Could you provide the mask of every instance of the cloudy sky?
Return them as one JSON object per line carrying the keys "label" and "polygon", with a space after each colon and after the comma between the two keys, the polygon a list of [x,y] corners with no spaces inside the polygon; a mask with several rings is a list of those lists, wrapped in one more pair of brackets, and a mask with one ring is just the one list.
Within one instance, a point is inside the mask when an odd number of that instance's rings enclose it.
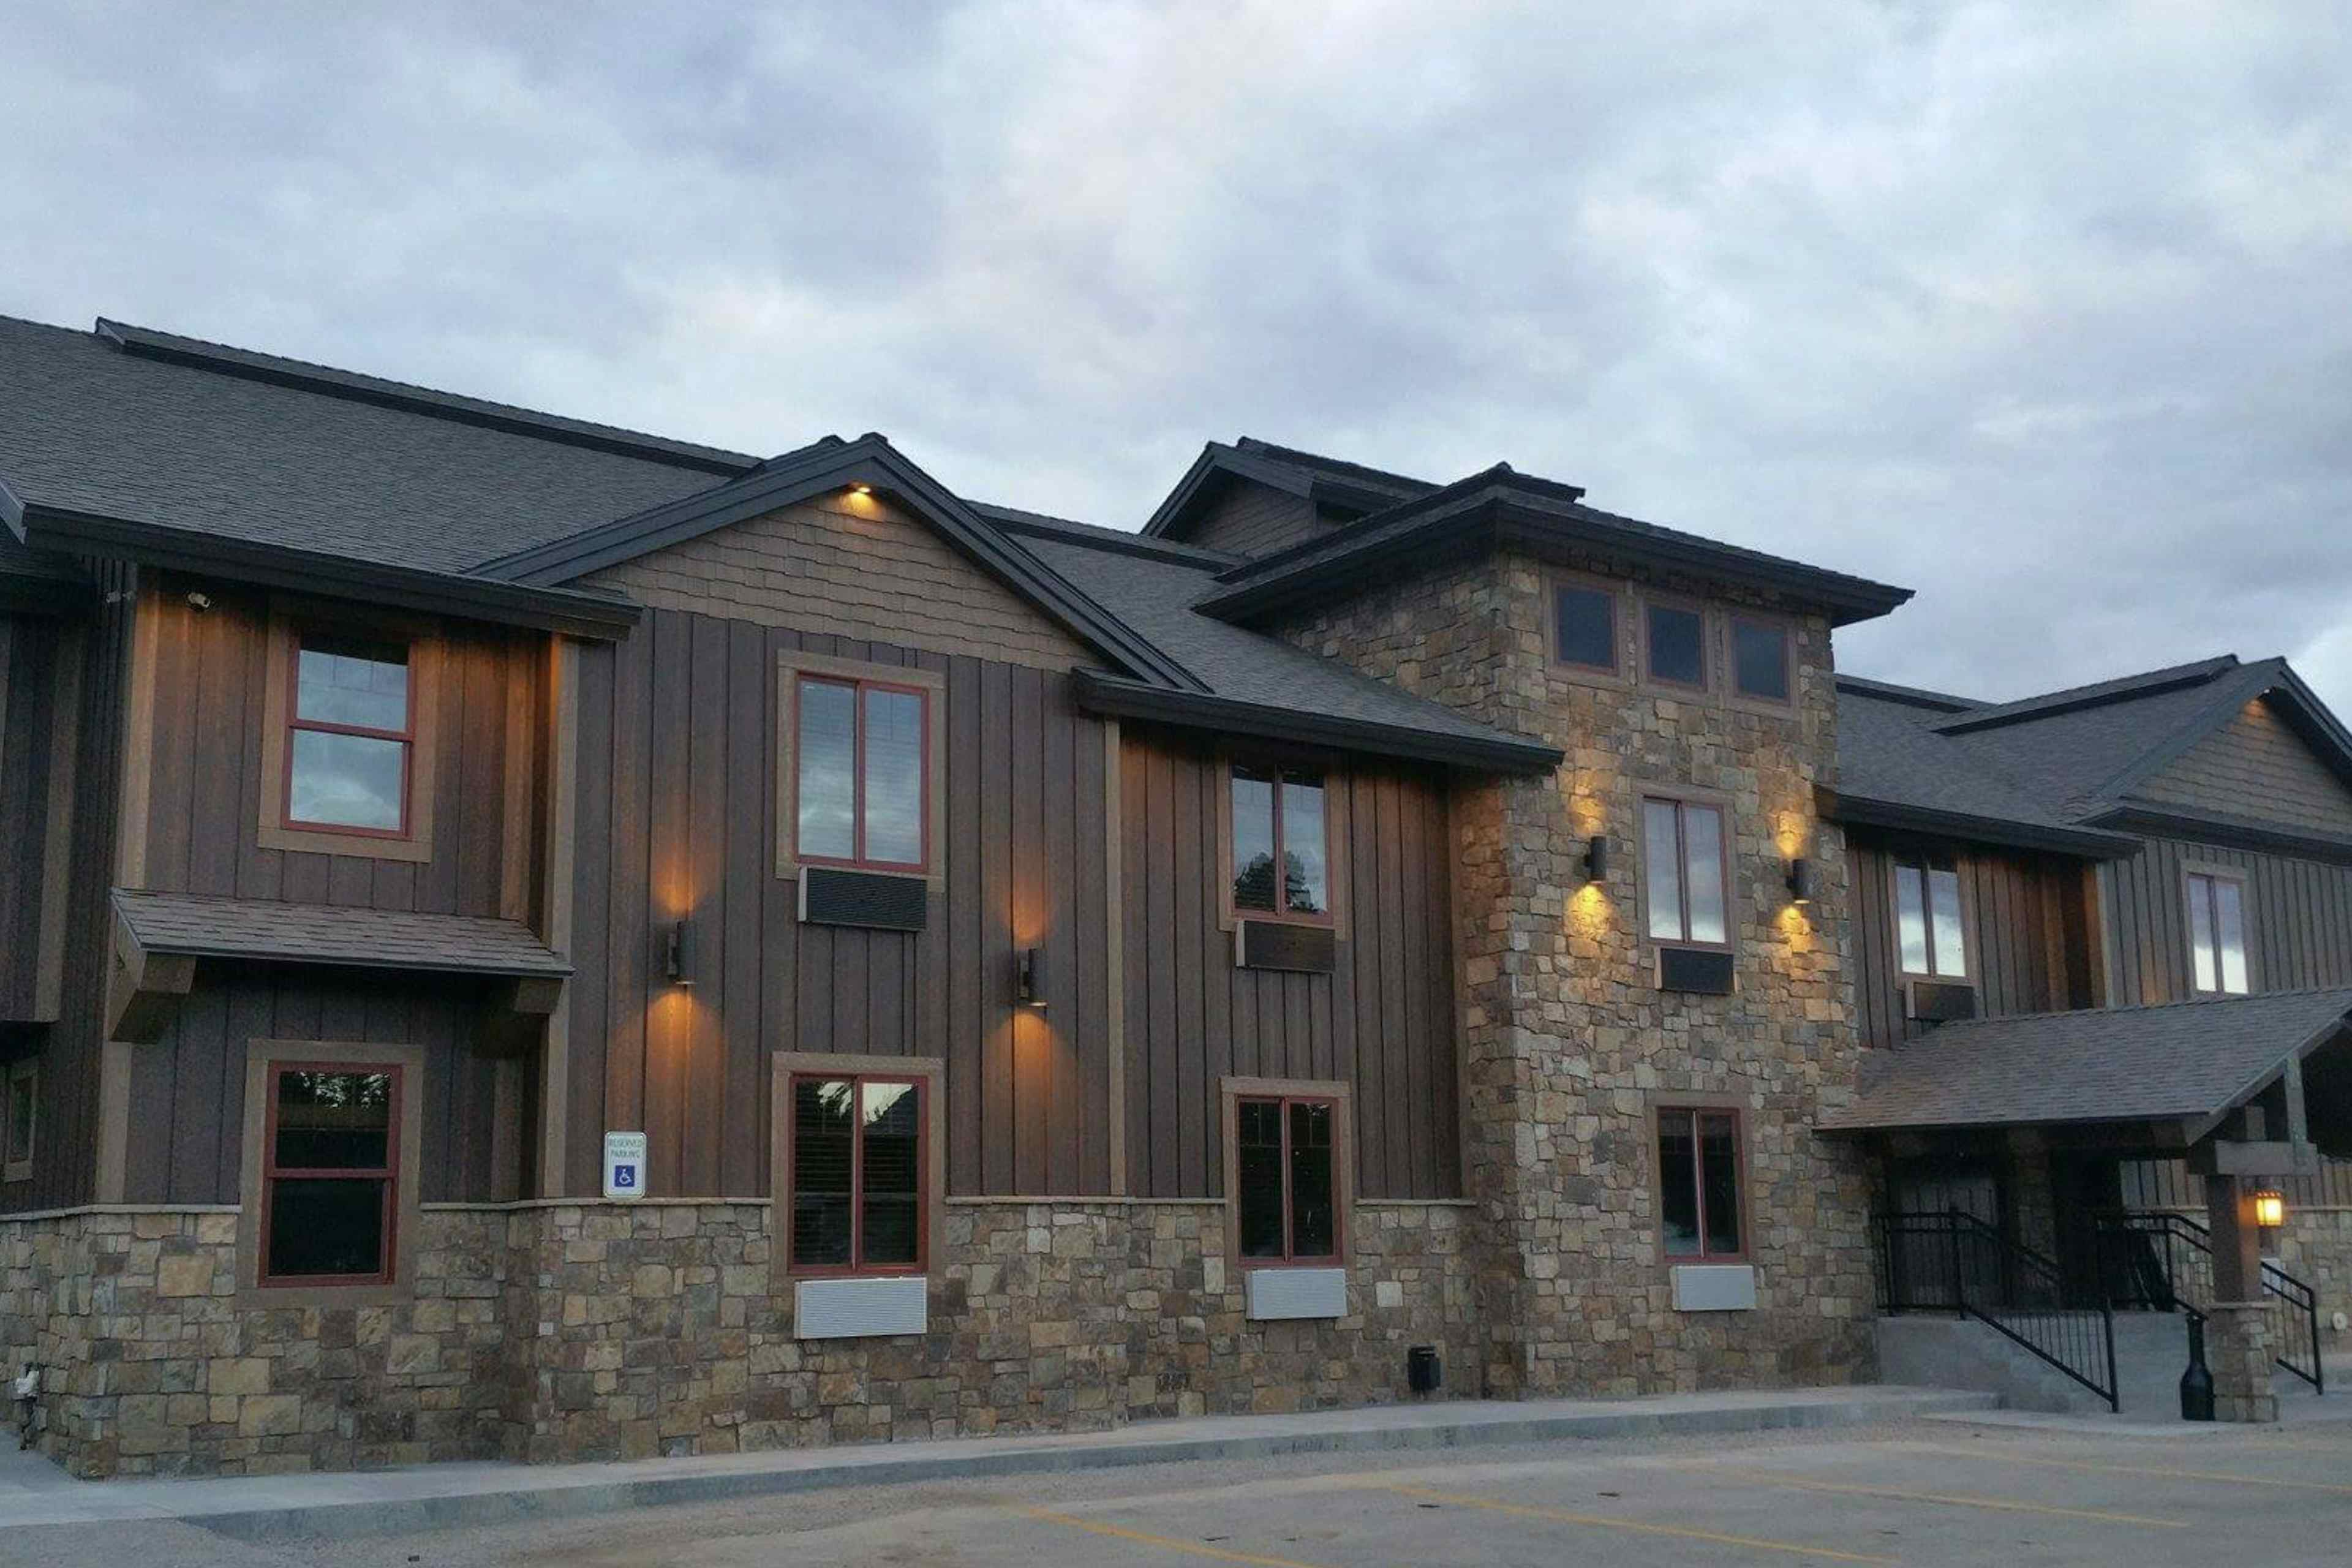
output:
{"label": "cloudy sky", "polygon": [[1250,434],[1445,479],[1499,460],[1587,486],[1596,504],[1919,588],[1914,606],[1841,639],[1845,668],[2000,697],[2224,650],[2285,654],[2352,716],[2352,8],[2329,3],[2106,5],[1306,4],[636,5],[47,5],[0,0],[10,106],[0,197],[13,220],[0,310],[78,326],[100,314],[673,435],[764,451],[877,427],[966,495],[1135,527],[1205,439]]}

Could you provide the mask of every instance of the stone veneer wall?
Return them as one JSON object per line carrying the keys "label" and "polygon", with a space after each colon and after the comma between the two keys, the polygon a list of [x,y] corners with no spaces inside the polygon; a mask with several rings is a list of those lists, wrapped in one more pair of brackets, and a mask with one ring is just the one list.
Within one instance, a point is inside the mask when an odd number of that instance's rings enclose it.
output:
{"label": "stone veneer wall", "polygon": [[[1852,1092],[1863,1047],[1850,1010],[1847,876],[1841,837],[1814,816],[1813,787],[1833,778],[1835,712],[1827,626],[1816,618],[1800,627],[1798,700],[1790,714],[1571,679],[1549,663],[1544,565],[1507,551],[1358,597],[1286,628],[1293,642],[1488,722],[1553,742],[1568,754],[1558,775],[1465,787],[1454,796],[1466,1169],[1477,1201],[1480,1314],[1492,1326],[1484,1391],[1496,1395],[1854,1381],[1873,1372],[1869,1175],[1860,1152],[1814,1138],[1811,1124]],[[1743,1108],[1748,1222],[1760,1301],[1748,1312],[1687,1314],[1674,1311],[1655,1210],[1654,1107],[1684,1097],[1720,1097]],[[1717,791],[1729,800],[1738,952],[1735,996],[1687,996],[1658,991],[1637,924],[1641,789],[1644,782]],[[1815,901],[1808,911],[1788,905],[1783,862],[1797,853],[1813,860]],[[1605,831],[1614,848],[1604,885],[1586,887],[1580,867],[1586,837]],[[1723,598],[1702,584],[1667,586]]]}
{"label": "stone veneer wall", "polygon": [[1349,1316],[1328,1321],[1257,1323],[1244,1319],[1242,1273],[1225,1255],[1224,1206],[1215,1202],[957,1203],[950,1208],[927,1335],[826,1342],[792,1338],[790,1294],[772,1280],[767,1203],[719,1201],[426,1209],[414,1302],[340,1310],[241,1308],[234,1292],[236,1212],[92,1211],[0,1223],[0,1344],[50,1371],[42,1448],[77,1474],[252,1474],[497,1457],[558,1461],[1011,1431],[1093,1429],[1154,1415],[1327,1408],[1403,1398],[1406,1347],[1437,1344],[1454,1378],[1475,1367],[1477,1343],[1462,1205],[1415,1202],[1363,1202],[1353,1217]]}

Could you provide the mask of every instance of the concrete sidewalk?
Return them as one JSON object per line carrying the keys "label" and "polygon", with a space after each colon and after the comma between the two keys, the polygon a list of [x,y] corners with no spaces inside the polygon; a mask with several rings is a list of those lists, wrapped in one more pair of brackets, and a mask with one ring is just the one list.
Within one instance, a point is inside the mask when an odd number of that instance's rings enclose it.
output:
{"label": "concrete sidewalk", "polygon": [[1230,1460],[1286,1454],[1458,1447],[1547,1440],[1856,1426],[1925,1415],[1992,1410],[1992,1395],[1878,1384],[1865,1387],[1664,1395],[1617,1401],[1443,1402],[1289,1415],[1211,1417],[1142,1423],[1108,1432],[915,1442],[555,1467],[476,1462],[373,1472],[205,1479],[78,1482],[31,1455],[0,1459],[0,1528],[161,1518],[188,1521],[241,1540],[362,1536],[604,1512],[660,1504],[719,1500],[849,1486],[992,1478],[1189,1460]]}

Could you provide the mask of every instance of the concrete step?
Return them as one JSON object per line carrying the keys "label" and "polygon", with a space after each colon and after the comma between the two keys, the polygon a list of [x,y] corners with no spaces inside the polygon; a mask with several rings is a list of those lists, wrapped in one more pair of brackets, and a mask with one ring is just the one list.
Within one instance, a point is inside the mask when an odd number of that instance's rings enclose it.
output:
{"label": "concrete step", "polygon": [[[2000,1396],[2004,1409],[2051,1414],[2106,1414],[2107,1403],[1979,1321],[1954,1317],[1906,1314],[1878,1321],[1881,1374],[1891,1382],[1979,1390]],[[2177,1421],[2179,1417],[2179,1384],[2189,1363],[2187,1320],[2178,1313],[2119,1312],[2113,1318],[2118,1415],[2140,1421]],[[2281,1370],[2273,1381],[2283,1403],[2317,1402],[2308,1384]]]}

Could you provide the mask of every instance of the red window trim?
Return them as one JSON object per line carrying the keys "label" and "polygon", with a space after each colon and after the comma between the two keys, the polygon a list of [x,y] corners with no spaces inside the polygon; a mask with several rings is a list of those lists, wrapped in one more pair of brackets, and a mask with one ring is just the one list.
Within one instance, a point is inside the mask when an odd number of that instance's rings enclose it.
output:
{"label": "red window trim", "polygon": [[[1668,595],[1644,595],[1639,600],[1640,637],[1639,651],[1641,677],[1644,682],[1672,691],[1712,694],[1714,660],[1710,645],[1712,618],[1706,605]],[[1696,683],[1657,674],[1654,666],[1652,613],[1661,609],[1691,616],[1697,620],[1701,670]]]}
{"label": "red window trim", "polygon": [[[1733,952],[1738,925],[1736,918],[1730,812],[1727,806],[1711,800],[1693,800],[1669,795],[1650,795],[1641,797],[1643,814],[1641,840],[1647,859],[1647,808],[1654,804],[1673,807],[1675,820],[1675,858],[1672,870],[1675,880],[1682,936],[1673,938],[1649,934],[1650,899],[1650,867],[1643,867],[1644,901],[1642,910],[1642,930],[1644,939],[1656,945],[1714,952]],[[1719,879],[1722,890],[1725,939],[1706,942],[1691,936],[1690,858],[1685,816],[1692,809],[1711,812],[1717,817]]]}
{"label": "red window trim", "polygon": [[[1228,831],[1225,900],[1236,919],[1276,921],[1319,926],[1335,925],[1331,886],[1331,794],[1329,771],[1315,764],[1263,757],[1230,758],[1226,771],[1226,808]],[[1323,779],[1323,861],[1326,874],[1325,908],[1318,912],[1298,911],[1288,909],[1286,879],[1281,874],[1285,860],[1284,773],[1286,767],[1315,772]],[[1238,826],[1232,797],[1234,770],[1243,767],[1264,768],[1273,773],[1271,806],[1276,906],[1270,910],[1241,905],[1233,894],[1237,876]]]}
{"label": "red window trim", "polygon": [[[414,642],[397,637],[376,638],[387,646],[399,645],[406,651],[407,689],[404,728],[397,731],[302,718],[300,711],[299,664],[305,638],[320,633],[296,627],[289,639],[289,656],[281,677],[286,683],[286,730],[279,800],[280,826],[288,830],[402,840],[413,837],[414,763],[416,748],[417,673]],[[310,821],[294,816],[293,784],[296,748],[293,735],[303,731],[396,742],[402,745],[400,825],[396,829]],[[363,629],[360,639],[371,640]]]}
{"label": "red window trim", "polygon": [[[2191,995],[2200,996],[2229,996],[2254,994],[2253,947],[2249,930],[2249,878],[2222,869],[2197,868],[2183,870],[2183,887],[2187,904],[2183,931]],[[2240,934],[2244,952],[2246,990],[2231,991],[2225,987],[2221,954],[2221,928],[2218,888],[2225,882],[2238,889]],[[2200,897],[2198,884],[2201,880],[2206,884],[2202,896],[2208,903],[2207,915],[2212,935],[2214,988],[2204,988],[2197,970],[2194,928],[2195,901]]]}
{"label": "red window trim", "polygon": [[[261,1157],[261,1215],[256,1284],[264,1288],[318,1288],[393,1284],[397,1271],[401,1131],[404,1096],[404,1069],[400,1064],[277,1060],[270,1062],[264,1081],[266,1098]],[[274,1276],[268,1272],[277,1184],[281,1179],[382,1180],[383,1191],[383,1268],[373,1274]],[[280,1079],[288,1072],[314,1072],[347,1075],[388,1075],[390,1081],[386,1144],[387,1164],[380,1168],[327,1167],[280,1167],[276,1163]]]}
{"label": "red window trim", "polygon": [[[1590,675],[1622,679],[1624,673],[1618,622],[1622,594],[1605,584],[1557,574],[1547,581],[1552,600],[1549,605],[1550,663],[1552,667]],[[1570,591],[1596,595],[1603,601],[1609,618],[1610,661],[1605,664],[1593,664],[1563,657],[1561,648],[1563,621],[1559,610],[1561,595]]]}
{"label": "red window trim", "polygon": [[[794,859],[802,864],[908,873],[927,872],[931,859],[931,689],[925,686],[802,669],[794,674],[792,721],[794,768],[793,838]],[[921,847],[917,860],[907,862],[882,860],[866,856],[866,695],[868,689],[914,696],[919,701],[919,726],[920,735],[919,821]],[[854,691],[853,822],[853,856],[845,858],[803,852],[799,840],[801,793],[804,778],[805,757],[801,745],[801,701],[803,689],[811,683],[846,687]]]}
{"label": "red window trim", "polygon": [[[1788,620],[1776,616],[1736,611],[1727,616],[1726,650],[1728,686],[1732,695],[1739,700],[1777,708],[1793,708],[1797,702],[1796,648],[1795,628]],[[1785,691],[1780,696],[1748,690],[1740,685],[1738,637],[1742,626],[1770,631],[1779,637],[1780,644],[1780,664]]]}
{"label": "red window trim", "polygon": [[[1751,1242],[1744,1156],[1745,1147],[1744,1116],[1738,1107],[1676,1104],[1657,1107],[1654,1122],[1659,1163],[1660,1258],[1668,1266],[1746,1262],[1749,1258]],[[1663,1184],[1667,1178],[1662,1144],[1665,1121],[1673,1117],[1689,1117],[1693,1152],[1691,1167],[1699,1251],[1684,1254],[1668,1253],[1665,1248]],[[1704,1169],[1704,1142],[1698,1119],[1710,1116],[1727,1117],[1731,1124],[1735,1188],[1733,1202],[1740,1243],[1731,1253],[1708,1251],[1708,1232]]]}
{"label": "red window trim", "polygon": [[[1329,1267],[1340,1264],[1346,1251],[1345,1216],[1340,1197],[1342,1187],[1341,1160],[1349,1156],[1342,1136],[1342,1111],[1339,1099],[1327,1095],[1269,1095],[1247,1094],[1234,1096],[1236,1136],[1241,1109],[1253,1104],[1277,1105],[1281,1142],[1283,1238],[1284,1251],[1280,1258],[1253,1257],[1236,1253],[1240,1266],[1245,1268],[1285,1267]],[[1295,1248],[1290,1107],[1304,1104],[1328,1108],[1332,1128],[1330,1192],[1333,1218],[1332,1251],[1327,1254],[1298,1255]],[[1237,1184],[1234,1197],[1238,1237],[1238,1212],[1241,1197]],[[1238,1153],[1234,1169],[1239,1170]]]}
{"label": "red window trim", "polygon": [[[1961,905],[1959,920],[1963,966],[1970,963],[1966,882],[1958,879],[1958,865],[1937,866],[1931,856],[1896,854],[1891,858],[1895,883],[1892,912],[1897,972],[1900,978],[1930,980],[1940,984],[1974,985],[1973,973],[1968,968],[1958,973],[1947,973],[1937,968],[1937,925],[1929,872],[1939,869],[1949,871],[1958,880]],[[1918,874],[1927,965],[1925,969],[1912,969],[1904,964],[1901,950],[1902,882],[1906,871]]]}
{"label": "red window trim", "polygon": [[784,1109],[789,1116],[796,1110],[798,1085],[803,1082],[849,1082],[855,1109],[866,1084],[906,1084],[917,1092],[916,1210],[917,1257],[911,1264],[868,1264],[863,1259],[864,1126],[854,1109],[851,1122],[850,1178],[851,1182],[850,1261],[841,1264],[800,1264],[794,1253],[797,1212],[794,1205],[798,1134],[796,1116],[788,1128],[784,1196],[785,1269],[789,1276],[813,1278],[913,1276],[928,1270],[930,1158],[929,1111],[930,1076],[927,1074],[795,1072],[788,1078]]}

